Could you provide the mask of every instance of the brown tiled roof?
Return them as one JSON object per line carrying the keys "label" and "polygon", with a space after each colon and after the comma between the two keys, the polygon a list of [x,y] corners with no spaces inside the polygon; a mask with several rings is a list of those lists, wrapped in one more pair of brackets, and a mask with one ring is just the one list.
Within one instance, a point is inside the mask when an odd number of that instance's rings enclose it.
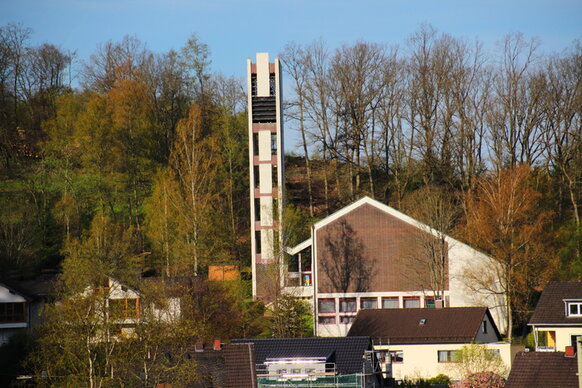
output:
{"label": "brown tiled roof", "polygon": [[[380,339],[388,341],[392,344],[456,343],[466,343],[474,341],[485,315],[489,313],[486,307],[459,307],[437,309],[433,308],[379,309],[360,310],[347,336],[369,336],[376,340]],[[489,314],[489,320],[493,326],[499,339],[499,334]],[[425,320],[424,324],[420,324],[421,319]]]}
{"label": "brown tiled roof", "polygon": [[225,362],[226,375],[224,382],[224,388],[256,388],[257,386],[255,366],[256,364],[254,346],[252,343],[246,343],[242,344],[231,344],[223,346],[223,354]]}
{"label": "brown tiled roof", "polygon": [[582,282],[550,282],[544,289],[529,323],[532,324],[565,324],[569,323],[576,324],[582,324],[582,317],[574,318],[566,317],[565,310],[564,299],[578,299],[582,300]]}
{"label": "brown tiled roof", "polygon": [[565,357],[563,352],[521,352],[516,355],[512,365],[511,371],[506,383],[505,388],[529,388],[533,387],[556,388],[561,388],[578,387],[577,368],[577,361],[575,357]]}

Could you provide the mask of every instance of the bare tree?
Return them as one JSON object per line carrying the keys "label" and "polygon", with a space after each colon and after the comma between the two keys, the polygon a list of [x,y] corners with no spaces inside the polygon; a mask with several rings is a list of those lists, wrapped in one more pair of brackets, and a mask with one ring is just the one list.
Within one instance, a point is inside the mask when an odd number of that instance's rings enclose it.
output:
{"label": "bare tree", "polygon": [[448,284],[448,253],[451,248],[447,238],[452,232],[456,225],[457,215],[456,207],[449,193],[442,188],[431,186],[425,186],[412,194],[408,199],[408,213],[425,224],[421,229],[422,233],[418,234],[417,241],[420,251],[409,259],[416,262],[413,281],[423,290],[430,290],[435,298],[444,300],[444,294]]}
{"label": "bare tree", "polygon": [[[548,161],[548,167],[559,176],[560,184],[559,189],[561,200],[563,188],[567,191],[572,210],[572,217],[576,226],[580,228],[580,202],[582,198],[582,191],[580,187],[582,180],[582,136],[580,130],[582,122],[582,46],[579,42],[574,52],[561,58],[554,58],[549,61],[546,72],[547,76],[547,85],[545,103],[544,137]],[[563,214],[559,204],[559,213]]]}
{"label": "bare tree", "polygon": [[491,156],[498,171],[505,166],[515,167],[522,163],[531,165],[536,162],[541,150],[540,134],[541,108],[541,89],[538,85],[539,79],[534,70],[534,66],[537,60],[536,53],[539,43],[536,39],[526,40],[522,34],[511,34],[506,36],[502,44],[501,62],[497,70],[494,86],[494,100],[488,115],[488,124],[490,128],[493,151]]}
{"label": "bare tree", "polygon": [[284,68],[291,77],[293,81],[296,101],[290,104],[291,107],[296,109],[296,112],[287,111],[291,118],[298,122],[301,136],[307,174],[308,195],[310,216],[313,217],[314,213],[313,205],[312,180],[312,172],[306,133],[305,114],[305,93],[306,85],[309,81],[308,74],[306,68],[308,59],[304,50],[299,46],[295,44],[289,44],[285,46],[285,51],[282,57]]}
{"label": "bare tree", "polygon": [[367,170],[369,182],[369,192],[373,197],[375,192],[373,170],[376,163],[377,147],[377,137],[374,119],[374,115],[383,96],[383,88],[385,59],[385,49],[382,45],[359,42],[352,46],[343,46],[337,50],[332,60],[330,76],[335,80],[333,92],[336,100],[335,110],[340,122],[341,140],[342,149],[335,149],[337,156],[343,156],[343,161],[347,163],[350,169],[350,186],[352,201],[361,188],[361,170]]}

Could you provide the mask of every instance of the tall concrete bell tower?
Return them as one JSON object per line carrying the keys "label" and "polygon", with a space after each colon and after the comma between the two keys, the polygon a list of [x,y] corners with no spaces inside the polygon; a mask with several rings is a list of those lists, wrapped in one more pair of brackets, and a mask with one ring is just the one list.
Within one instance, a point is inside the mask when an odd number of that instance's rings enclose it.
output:
{"label": "tall concrete bell tower", "polygon": [[256,53],[256,63],[247,58],[249,141],[251,232],[252,290],[254,298],[270,301],[280,283],[280,268],[282,253],[282,245],[280,229],[283,209],[284,187],[284,164],[283,127],[281,111],[281,89],[280,64],[277,58],[270,64],[268,53]]}

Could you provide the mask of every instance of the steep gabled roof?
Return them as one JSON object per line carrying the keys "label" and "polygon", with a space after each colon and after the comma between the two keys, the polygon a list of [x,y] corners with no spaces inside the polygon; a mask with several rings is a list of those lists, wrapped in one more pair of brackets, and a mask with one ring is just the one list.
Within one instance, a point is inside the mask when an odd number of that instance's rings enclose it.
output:
{"label": "steep gabled roof", "polygon": [[535,310],[529,322],[530,325],[549,324],[582,324],[582,317],[566,317],[566,313],[564,300],[575,299],[582,301],[582,282],[551,282],[546,285],[538,302]]}
{"label": "steep gabled roof", "polygon": [[9,278],[0,278],[0,285],[6,288],[12,293],[19,295],[29,302],[35,299],[35,295],[24,289],[19,282]]}
{"label": "steep gabled roof", "polygon": [[357,337],[299,338],[242,339],[233,340],[232,343],[254,343],[257,364],[262,364],[269,358],[292,358],[307,357],[311,358],[316,357],[333,358],[336,365],[336,369],[339,374],[351,374],[361,372],[362,368],[362,358],[366,350],[371,350],[372,348],[370,337]]}
{"label": "steep gabled roof", "polygon": [[[367,196],[365,196],[343,208],[337,211],[325,218],[315,223],[312,227],[316,230],[338,219],[363,205],[370,205],[380,210],[385,213],[426,232],[433,234],[434,236],[438,236],[438,232],[434,229],[423,223],[389,206]],[[444,237],[448,244],[455,244],[453,245],[461,244],[481,254],[484,254],[478,251],[466,244],[447,235]]]}
{"label": "steep gabled roof", "polygon": [[[347,336],[359,336],[366,335],[376,339],[388,340],[390,344],[469,343],[475,340],[483,320],[487,316],[499,340],[502,339],[486,307],[455,307],[453,308],[420,308],[388,309],[373,309],[361,310],[358,314],[349,331]],[[421,320],[425,321],[421,324]]]}
{"label": "steep gabled roof", "polygon": [[505,388],[528,388],[532,387],[559,388],[578,387],[577,366],[577,361],[575,357],[565,357],[563,352],[521,352],[515,355],[510,374],[505,384]]}

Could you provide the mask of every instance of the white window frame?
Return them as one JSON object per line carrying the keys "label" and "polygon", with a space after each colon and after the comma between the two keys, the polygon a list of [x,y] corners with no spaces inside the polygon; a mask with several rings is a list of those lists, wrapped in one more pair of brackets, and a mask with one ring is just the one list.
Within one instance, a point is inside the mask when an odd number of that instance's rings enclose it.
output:
{"label": "white window frame", "polygon": [[[582,317],[582,300],[564,300],[565,304],[565,316],[568,317]],[[577,313],[573,314],[569,311],[572,305],[576,305],[578,309]]]}

